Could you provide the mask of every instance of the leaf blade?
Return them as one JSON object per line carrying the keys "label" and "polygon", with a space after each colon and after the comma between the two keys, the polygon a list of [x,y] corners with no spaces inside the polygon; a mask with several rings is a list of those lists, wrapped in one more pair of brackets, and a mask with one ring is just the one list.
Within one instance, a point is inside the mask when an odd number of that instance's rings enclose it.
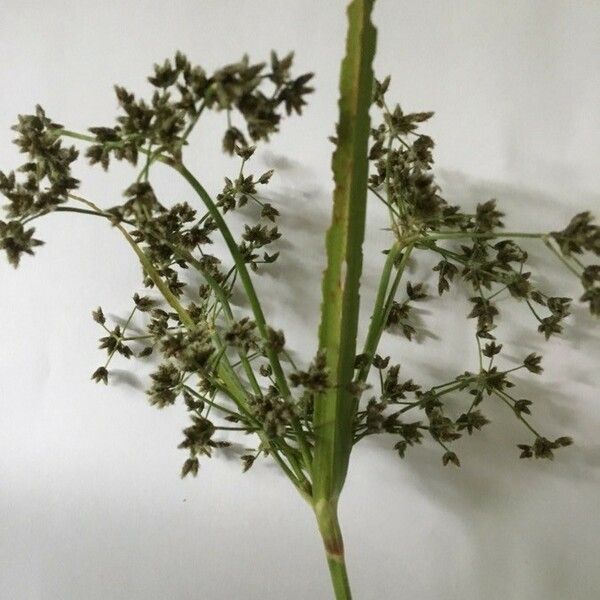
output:
{"label": "leaf blade", "polygon": [[338,139],[332,162],[332,167],[335,184],[332,221],[326,240],[327,260],[322,289],[323,298],[318,347],[325,352],[332,386],[315,401],[314,422],[316,439],[313,469],[315,500],[323,499],[336,500],[344,483],[351,449],[355,403],[350,388],[353,379],[359,306],[359,287],[362,270],[362,248],[365,224],[368,169],[369,108],[371,104],[373,80],[372,64],[375,52],[376,32],[370,19],[374,0],[354,0],[348,7],[348,33],[345,58],[341,64]]}

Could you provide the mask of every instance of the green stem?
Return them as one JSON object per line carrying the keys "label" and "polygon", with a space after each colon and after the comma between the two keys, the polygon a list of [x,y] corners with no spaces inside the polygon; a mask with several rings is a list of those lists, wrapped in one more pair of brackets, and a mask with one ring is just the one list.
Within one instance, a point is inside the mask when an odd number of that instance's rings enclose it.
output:
{"label": "green stem", "polygon": [[512,411],[521,422],[538,438],[542,437],[540,433],[535,430],[521,414],[519,411],[517,411],[511,401],[514,403],[515,399],[510,396],[504,392],[499,390],[494,390],[494,394],[500,398]]}
{"label": "green stem", "polygon": [[196,125],[205,107],[205,101],[202,102],[196,114],[184,132],[182,136],[182,144],[186,142],[189,136]]}
{"label": "green stem", "polygon": [[363,353],[366,357],[364,366],[359,371],[356,378],[361,383],[366,381],[370,370],[372,361],[375,354],[388,317],[394,296],[414,245],[410,244],[403,253],[395,278],[390,288],[390,283],[393,267],[402,250],[401,244],[397,241],[389,251],[382,273],[367,335],[363,349]]}
{"label": "green stem", "polygon": [[396,210],[374,187],[367,188],[386,206],[390,214],[390,219],[395,226],[395,221],[393,217],[395,215],[398,219],[401,218],[400,214]]}
{"label": "green stem", "polygon": [[182,382],[182,388],[195,397],[203,402],[229,415],[237,416],[238,418],[239,414],[234,411],[215,402],[215,401],[205,397],[197,392],[192,388],[186,384]]}
{"label": "green stem", "polygon": [[150,146],[145,152],[146,154],[146,162],[144,166],[138,175],[137,180],[139,183],[142,179],[147,180],[148,178],[150,168],[152,165],[158,158],[164,149],[162,146],[153,151],[152,151]]}
{"label": "green stem", "polygon": [[581,278],[581,274],[574,266],[570,264],[564,256],[557,250],[553,246],[550,241],[546,238],[544,239],[544,243],[549,250],[578,278]]}
{"label": "green stem", "polygon": [[[60,130],[60,135],[63,136],[91,143],[99,143],[96,137],[64,129]],[[120,142],[112,144],[118,144]],[[108,143],[104,145],[109,145]]]}
{"label": "green stem", "polygon": [[336,600],[351,600],[352,596],[346,567],[342,534],[337,514],[337,506],[326,501],[322,500],[314,505],[315,512],[319,529],[323,542],[333,588]]}
{"label": "green stem", "polygon": [[425,239],[432,240],[458,239],[497,238],[527,238],[542,239],[546,237],[547,233],[508,232],[495,231],[485,232],[476,232],[448,231],[450,232],[430,233],[426,234]]}
{"label": "green stem", "polygon": [[73,207],[67,207],[59,206],[54,209],[55,212],[71,212],[89,215],[95,216],[99,216],[105,218],[110,218],[108,214],[103,213],[99,213],[95,211],[91,210]]}

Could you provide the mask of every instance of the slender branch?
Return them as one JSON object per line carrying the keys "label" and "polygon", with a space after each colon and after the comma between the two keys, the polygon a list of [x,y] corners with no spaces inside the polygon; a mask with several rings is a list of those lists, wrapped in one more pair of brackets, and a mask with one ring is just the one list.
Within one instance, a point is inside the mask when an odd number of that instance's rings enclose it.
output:
{"label": "slender branch", "polygon": [[204,100],[203,100],[196,114],[188,126],[185,130],[182,136],[182,144],[186,142],[189,136],[195,127],[206,105]]}
{"label": "slender branch", "polygon": [[549,239],[545,238],[544,243],[549,250],[579,279],[582,274],[573,266],[567,260],[559,251],[554,248]]}
{"label": "slender branch", "polygon": [[365,363],[358,372],[355,380],[363,384],[367,379],[371,365],[388,318],[392,301],[413,248],[413,244],[410,244],[405,248],[393,282],[390,289],[390,281],[393,267],[402,251],[402,245],[397,241],[389,251],[381,276],[375,303],[372,314],[369,328],[362,353],[365,357]]}
{"label": "slender branch", "polygon": [[463,239],[482,239],[505,238],[521,238],[544,239],[547,237],[548,233],[508,232],[497,231],[483,232],[449,231],[448,232],[428,233],[424,236],[424,240],[440,240]]}
{"label": "slender branch", "polygon": [[515,401],[507,394],[499,390],[494,390],[494,394],[504,401],[503,402],[509,406],[513,412],[522,423],[538,438],[542,437],[514,407],[509,400]]}
{"label": "slender branch", "polygon": [[215,408],[230,415],[238,417],[240,416],[240,414],[222,405],[217,403],[213,400],[210,400],[204,396],[195,391],[194,389],[187,385],[183,383],[182,387],[189,393],[201,401],[213,406]]}

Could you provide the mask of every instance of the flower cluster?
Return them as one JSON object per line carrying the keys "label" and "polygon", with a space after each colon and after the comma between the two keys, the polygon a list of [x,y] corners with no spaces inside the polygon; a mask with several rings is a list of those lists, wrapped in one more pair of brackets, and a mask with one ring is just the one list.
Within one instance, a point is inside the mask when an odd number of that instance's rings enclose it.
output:
{"label": "flower cluster", "polygon": [[587,211],[577,214],[563,231],[551,233],[552,237],[557,243],[562,253],[567,257],[572,258],[573,266],[581,281],[584,291],[579,301],[588,303],[592,314],[600,317],[600,264],[583,266],[575,255],[581,255],[587,252],[600,258],[600,226],[595,225],[591,213]]}
{"label": "flower cluster", "polygon": [[[519,444],[521,458],[553,458],[552,450],[571,445],[572,439],[564,435],[551,442],[533,428],[528,419],[533,402],[528,399],[515,397],[511,390],[516,385],[509,377],[516,371],[523,369],[535,374],[542,373],[541,356],[534,353],[527,356],[518,368],[502,370],[493,365],[494,358],[500,353],[502,346],[492,341],[481,350],[481,356],[490,359],[487,368],[482,365],[478,373],[464,372],[448,382],[424,389],[410,379],[403,381],[399,379],[400,365],[389,366],[389,357],[383,358],[376,354],[372,364],[380,375],[380,393],[369,400],[364,410],[358,411],[355,426],[355,442],[371,434],[386,433],[400,437],[394,447],[403,459],[408,447],[422,443],[426,432],[443,448],[443,465],[452,464],[460,466],[459,457],[450,449],[450,444],[461,437],[465,431],[470,435],[480,430],[490,422],[480,409],[486,398],[494,397],[509,407],[515,416],[535,436],[533,444]],[[455,416],[450,416],[449,399],[466,395],[469,400],[467,410]],[[424,416],[418,420],[405,421],[404,415],[413,411],[423,411]]]}
{"label": "flower cluster", "polygon": [[[368,361],[379,372],[380,394],[371,398],[364,409],[358,412],[355,427],[355,441],[375,433],[399,434],[400,438],[395,447],[403,457],[408,447],[421,442],[425,431],[444,449],[443,463],[459,465],[460,461],[449,445],[466,431],[469,435],[489,423],[480,406],[485,398],[491,397],[505,404],[534,436],[534,443],[520,445],[521,457],[553,458],[552,451],[570,444],[571,439],[563,435],[552,442],[536,431],[528,421],[533,401],[513,395],[511,374],[521,369],[537,374],[542,372],[540,355],[530,353],[518,368],[501,370],[496,364],[501,358],[502,345],[496,341],[495,330],[501,312],[498,300],[503,294],[525,306],[537,322],[537,329],[547,339],[561,333],[571,309],[572,298],[549,294],[535,283],[536,277],[527,269],[528,255],[519,238],[539,239],[581,282],[585,291],[580,301],[588,302],[593,315],[600,315],[600,265],[584,264],[579,257],[600,255],[600,229],[589,212],[577,214],[563,231],[537,234],[504,232],[503,215],[494,199],[479,203],[473,212],[466,212],[448,203],[442,196],[433,174],[433,140],[418,131],[419,126],[432,117],[433,113],[405,113],[399,106],[389,109],[386,99],[390,78],[375,83],[373,102],[383,113],[382,123],[371,131],[373,142],[368,155],[372,165],[369,188],[375,198],[386,206],[398,244],[414,257],[420,251],[439,257],[433,269],[437,276],[437,288],[440,296],[450,289],[451,284],[460,281],[470,290],[471,309],[467,317],[476,321],[476,340],[479,353],[478,373],[465,372],[449,382],[424,390],[410,380],[398,383],[399,366],[388,367],[389,358],[365,355],[356,358],[361,373],[369,373]],[[385,327],[400,331],[410,341],[417,331],[409,319],[412,302],[424,297],[421,285],[408,284],[406,301],[395,300],[395,284],[385,303]],[[468,398],[468,410],[452,416],[447,406],[448,395]],[[409,422],[402,419],[406,412],[424,410],[425,418]],[[414,395],[413,399],[406,398],[408,388]],[[399,274],[404,267],[396,264]]]}
{"label": "flower cluster", "polygon": [[[140,154],[158,152],[180,158],[181,150],[196,122],[204,110],[226,111],[228,118],[228,126],[223,138],[223,149],[231,155],[237,146],[249,146],[248,138],[254,142],[266,140],[278,130],[283,112],[301,114],[306,95],[313,91],[307,84],[313,76],[310,72],[293,78],[290,72],[293,61],[293,53],[281,58],[272,52],[270,63],[251,63],[246,55],[239,62],[224,66],[209,75],[202,67],[192,64],[184,54],[178,52],[174,59],[154,66],[154,74],[148,78],[155,90],[150,100],[139,98],[121,86],[116,86],[115,91],[122,113],[113,127],[94,127],[89,130],[95,137],[95,143],[88,148],[86,155],[92,164],[99,163],[106,169],[109,165],[111,157],[137,164]],[[246,132],[231,123],[231,114],[235,112],[241,116],[245,124]]]}
{"label": "flower cluster", "polygon": [[[90,127],[91,136],[72,132],[49,119],[41,108],[18,119],[16,144],[28,159],[18,170],[0,174],[0,191],[8,200],[6,221],[0,221],[0,245],[13,265],[39,245],[30,222],[52,211],[86,213],[106,220],[122,233],[142,264],[144,286],[154,295],[135,294],[129,317],[110,323],[100,307],[91,316],[102,329],[100,345],[107,358],[92,374],[93,381],[107,383],[114,357],[146,359],[154,363],[147,392],[150,404],[162,409],[182,400],[191,418],[181,446],[189,452],[181,476],[197,474],[200,456],[212,456],[213,450],[229,444],[217,434],[231,431],[258,434],[258,445],[240,456],[245,471],[262,455],[272,456],[305,495],[310,493],[313,444],[317,436],[313,423],[314,404],[339,383],[327,367],[326,349],[320,349],[307,367],[297,366],[287,351],[284,333],[269,326],[254,289],[251,274],[278,259],[279,211],[263,196],[274,172],[249,173],[257,143],[266,140],[279,129],[284,114],[301,114],[312,75],[291,76],[293,54],[280,58],[273,52],[269,63],[251,63],[247,57],[210,74],[180,53],[156,67],[148,80],[154,89],[150,99],[140,98],[119,85],[115,89],[121,112],[113,126]],[[434,115],[430,112],[406,113],[398,104],[390,109],[386,99],[390,78],[375,83],[373,102],[382,112],[381,122],[371,129],[369,191],[388,211],[393,238],[364,350],[355,359],[355,377],[349,388],[359,407],[354,418],[353,442],[374,434],[392,434],[398,455],[429,438],[443,449],[442,464],[461,464],[451,444],[465,434],[471,435],[488,425],[484,402],[497,401],[507,406],[534,439],[519,446],[522,457],[552,458],[554,451],[571,443],[566,435],[551,441],[530,423],[533,401],[515,394],[514,371],[541,374],[541,356],[530,353],[517,368],[501,368],[503,346],[496,338],[502,296],[515,301],[532,314],[539,332],[547,339],[561,333],[571,310],[572,299],[545,291],[528,265],[528,253],[521,240],[536,237],[580,280],[592,314],[600,315],[600,265],[587,263],[589,256],[600,256],[600,230],[589,212],[580,213],[561,231],[549,233],[513,233],[504,231],[504,215],[494,199],[482,202],[469,212],[444,200],[433,173],[433,140],[418,129]],[[427,388],[400,376],[401,368],[376,352],[384,330],[418,341],[420,322],[414,304],[427,298],[425,283],[413,282],[399,287],[407,263],[423,253],[434,257],[432,268],[440,297],[459,282],[467,289],[480,369],[459,374],[450,381]],[[206,110],[225,113],[227,124],[221,147],[240,159],[236,175],[228,177],[214,198],[184,165],[184,149],[199,119]],[[108,170],[112,160],[126,160],[138,173],[117,204],[103,208],[74,193],[80,183],[70,174],[78,150],[62,144],[65,136],[87,143],[87,160]],[[151,182],[154,165],[160,163],[177,171],[197,194],[198,205],[161,199]],[[230,258],[210,252],[216,235],[225,242]],[[246,309],[234,305],[235,291],[242,291],[247,301]],[[232,212],[238,212],[237,237],[227,222]],[[458,412],[448,398],[466,401]]]}
{"label": "flower cluster", "polygon": [[6,251],[9,262],[16,268],[23,253],[33,254],[33,248],[42,242],[34,238],[34,228],[25,227],[29,221],[52,211],[68,200],[69,193],[77,188],[79,183],[71,174],[71,165],[79,156],[74,147],[64,147],[60,138],[62,126],[50,120],[41,107],[37,105],[35,115],[20,115],[17,123],[13,128],[18,134],[14,142],[27,157],[27,161],[16,170],[6,174],[0,171],[0,191],[9,201],[5,208],[9,222],[0,221],[0,248]]}

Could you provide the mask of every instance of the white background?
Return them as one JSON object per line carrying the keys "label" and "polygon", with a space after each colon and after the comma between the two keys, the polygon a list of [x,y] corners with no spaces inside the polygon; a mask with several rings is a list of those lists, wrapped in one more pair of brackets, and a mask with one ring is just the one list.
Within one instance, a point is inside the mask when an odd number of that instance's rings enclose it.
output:
{"label": "white background", "polygon": [[[0,265],[0,598],[8,600],[329,599],[329,581],[311,513],[276,469],[263,464],[242,476],[238,461],[226,456],[203,462],[199,479],[180,481],[178,474],[185,455],[176,448],[187,419],[181,408],[158,411],[147,406],[142,389],[146,371],[122,361],[113,387],[92,385],[88,375],[104,360],[95,343],[100,333],[89,314],[100,303],[108,314],[128,312],[132,292],[140,290],[138,264],[112,229],[94,219],[53,215],[37,231],[48,244],[14,273],[6,263]],[[503,334],[508,368],[530,351],[544,350],[546,371],[543,378],[519,377],[519,395],[536,401],[535,421],[550,437],[572,433],[578,445],[559,454],[553,463],[518,461],[515,444],[529,439],[512,416],[491,401],[485,412],[493,421],[482,433],[457,445],[464,466],[442,468],[439,451],[429,444],[409,452],[405,462],[395,456],[388,438],[357,446],[341,508],[350,572],[357,599],[474,600],[590,600],[600,591],[599,538],[600,424],[597,323],[578,306],[562,340],[545,345],[524,307],[502,300],[513,321]],[[290,345],[299,358],[309,358],[314,350],[323,251],[321,242],[329,211],[331,134],[336,116],[336,87],[345,27],[343,0],[131,2],[0,1],[0,167],[7,170],[21,162],[9,140],[16,114],[41,103],[52,118],[75,129],[111,123],[117,106],[111,88],[114,82],[142,92],[152,64],[180,49],[210,70],[249,52],[254,60],[266,59],[271,48],[297,51],[297,71],[314,70],[316,91],[303,118],[284,122],[281,133],[255,160],[256,170],[279,167],[271,189],[288,237],[279,269],[257,279],[274,324],[285,328]],[[575,211],[598,207],[600,136],[600,4],[595,1],[380,1],[374,16],[379,29],[377,73],[393,75],[390,96],[409,110],[436,110],[436,117],[426,129],[437,141],[437,172],[448,199],[468,205],[497,196],[510,215],[507,224],[532,231],[560,229]],[[465,369],[476,369],[472,321],[465,321],[465,293],[458,290],[444,299],[424,303],[420,326],[437,335],[414,344],[387,336],[385,343],[406,374],[427,385],[446,380]],[[220,116],[199,127],[189,165],[213,192],[237,166],[218,153],[223,122]],[[76,174],[85,179],[82,193],[109,207],[134,175],[122,166],[109,176],[81,166]],[[386,239],[378,207],[371,215],[363,299],[366,321]],[[558,294],[580,294],[577,284],[539,248],[530,245],[536,280]],[[156,183],[166,202],[191,198],[187,189],[159,167]]]}

